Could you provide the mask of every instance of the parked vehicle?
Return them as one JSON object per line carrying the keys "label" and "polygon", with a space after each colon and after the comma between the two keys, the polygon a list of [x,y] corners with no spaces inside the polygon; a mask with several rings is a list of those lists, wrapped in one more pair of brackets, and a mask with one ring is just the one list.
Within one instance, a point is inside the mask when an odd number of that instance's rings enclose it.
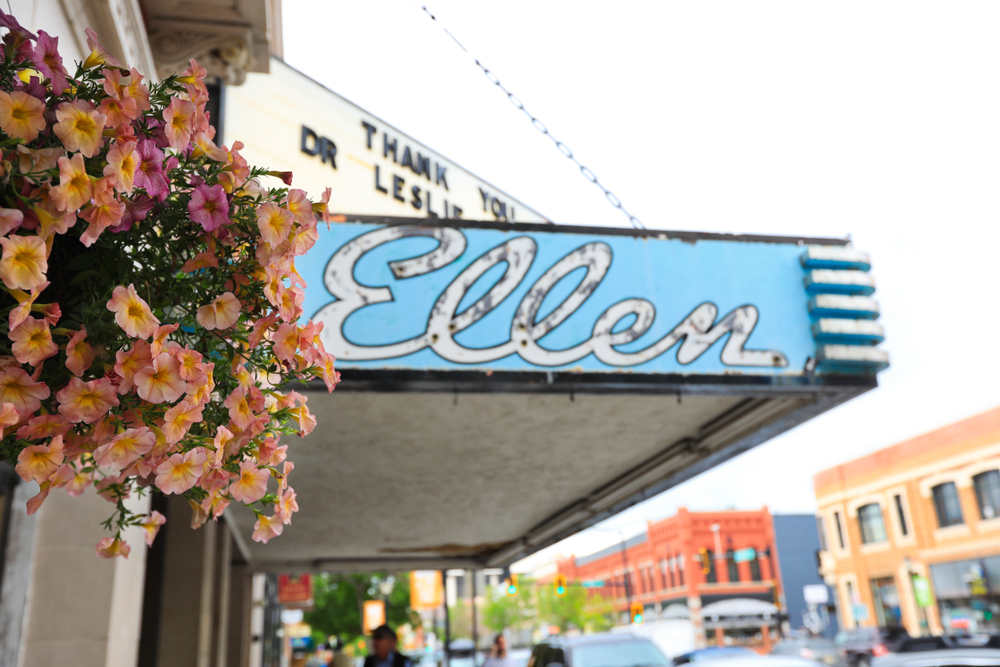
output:
{"label": "parked vehicle", "polygon": [[535,646],[526,667],[668,667],[672,664],[655,645],[647,639],[628,634],[603,633],[576,637],[553,637]]}
{"label": "parked vehicle", "polygon": [[869,667],[873,658],[887,655],[897,649],[902,641],[910,637],[903,627],[894,626],[881,628],[865,627],[839,632],[834,641],[850,667]]}
{"label": "parked vehicle", "polygon": [[832,667],[848,667],[846,657],[842,654],[834,641],[824,638],[803,637],[786,639],[777,644],[771,652],[773,655],[794,656],[819,662]]}
{"label": "parked vehicle", "polygon": [[1000,635],[994,635],[985,644],[968,638],[942,636],[910,638],[901,642],[895,653],[875,658],[872,667],[977,667],[1000,666]]}
{"label": "parked vehicle", "polygon": [[715,647],[700,649],[674,657],[673,662],[674,666],[695,662],[701,662],[753,656],[757,656],[757,654],[749,648],[736,646],[729,647]]}

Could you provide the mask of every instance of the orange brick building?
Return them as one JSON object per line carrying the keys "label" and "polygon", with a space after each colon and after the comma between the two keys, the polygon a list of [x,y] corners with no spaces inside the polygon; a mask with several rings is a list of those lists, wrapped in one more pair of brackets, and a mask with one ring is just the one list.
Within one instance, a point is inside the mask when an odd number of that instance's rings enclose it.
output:
{"label": "orange brick building", "polygon": [[[695,626],[697,645],[715,644],[726,634],[739,630],[735,622],[712,613],[709,605],[735,599],[749,601],[743,605],[759,611],[759,619],[743,624],[756,633],[763,625],[773,628],[777,626],[781,585],[772,517],[766,508],[756,511],[692,512],[680,507],[676,515],[657,522],[649,522],[646,533],[591,555],[560,560],[557,564],[558,572],[565,575],[570,582],[605,582],[605,587],[590,589],[590,595],[612,600],[617,611],[627,614],[631,603],[642,602],[646,618],[689,618]],[[770,642],[770,633],[764,633],[763,642]]]}
{"label": "orange brick building", "polygon": [[821,570],[828,584],[836,589],[841,627],[902,625],[912,634],[928,633],[999,632],[1000,611],[1000,407],[824,471],[813,477],[821,526]]}

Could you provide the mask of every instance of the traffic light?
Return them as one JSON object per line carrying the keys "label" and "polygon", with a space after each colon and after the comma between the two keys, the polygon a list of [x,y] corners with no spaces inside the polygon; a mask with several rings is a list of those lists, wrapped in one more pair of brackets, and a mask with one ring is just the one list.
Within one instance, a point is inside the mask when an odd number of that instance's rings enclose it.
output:
{"label": "traffic light", "polygon": [[513,596],[517,594],[518,590],[518,574],[510,574],[508,578],[505,581],[506,588],[506,592],[508,596]]}
{"label": "traffic light", "polygon": [[567,581],[565,575],[556,575],[556,576],[553,582],[553,586],[556,597],[564,597],[567,592]]}
{"label": "traffic light", "polygon": [[633,602],[630,606],[631,619],[632,623],[637,624],[643,623],[644,605],[638,602]]}
{"label": "traffic light", "polygon": [[707,548],[703,548],[699,549],[699,554],[701,562],[703,574],[709,574],[711,570],[710,556],[709,556]]}

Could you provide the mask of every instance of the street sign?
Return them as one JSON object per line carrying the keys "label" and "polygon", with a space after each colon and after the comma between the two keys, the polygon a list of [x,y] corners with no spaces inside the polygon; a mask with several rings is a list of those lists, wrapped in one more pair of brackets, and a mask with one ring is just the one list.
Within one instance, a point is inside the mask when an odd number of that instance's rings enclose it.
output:
{"label": "street sign", "polygon": [[278,602],[285,606],[308,606],[312,600],[312,584],[311,575],[307,574],[295,575],[283,574],[278,576]]}
{"label": "street sign", "polygon": [[822,584],[813,584],[803,586],[804,601],[809,605],[816,605],[827,604],[829,601],[829,591],[826,585]]}
{"label": "street sign", "polygon": [[580,584],[585,588],[601,588],[605,587],[605,582],[602,580],[585,580]]}
{"label": "street sign", "polygon": [[366,636],[371,634],[374,629],[386,623],[385,606],[384,600],[365,600],[363,606],[363,631]]}
{"label": "street sign", "polygon": [[867,620],[869,616],[868,609],[867,605],[863,604],[852,604],[852,613],[854,618],[856,622],[861,622]]}
{"label": "street sign", "polygon": [[741,549],[734,552],[734,559],[736,563],[747,562],[754,560],[756,556],[756,551],[752,546],[747,548]]}
{"label": "street sign", "polygon": [[441,573],[436,570],[420,570],[411,572],[410,578],[411,596],[411,608],[417,610],[435,610],[443,605],[443,589]]}
{"label": "street sign", "polygon": [[932,606],[932,601],[930,587],[927,577],[917,575],[912,577],[912,583],[917,605],[922,608],[927,608]]}

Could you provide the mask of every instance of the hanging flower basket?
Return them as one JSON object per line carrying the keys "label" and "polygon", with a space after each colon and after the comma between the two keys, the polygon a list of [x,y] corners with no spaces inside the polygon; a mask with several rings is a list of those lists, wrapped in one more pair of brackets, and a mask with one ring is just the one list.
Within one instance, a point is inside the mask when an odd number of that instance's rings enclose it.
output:
{"label": "hanging flower basket", "polygon": [[250,167],[239,153],[242,143],[217,147],[207,111],[206,71],[194,62],[181,74],[147,87],[140,72],[122,67],[88,32],[91,55],[70,75],[57,51],[57,40],[42,31],[33,35],[0,10],[0,26],[6,27],[0,71],[0,300],[0,459],[11,462],[22,479],[39,483],[40,492],[27,503],[29,515],[57,488],[75,497],[91,486],[114,507],[96,553],[109,558],[130,553],[121,532],[129,526],[143,526],[149,544],[165,519],[157,512],[137,516],[125,500],[151,492],[183,495],[193,508],[195,527],[218,517],[233,500],[251,508],[258,518],[252,538],[264,542],[281,533],[297,507],[282,435],[309,433],[316,425],[302,394],[288,389],[289,384],[321,378],[331,392],[340,378],[320,340],[321,323],[300,325],[305,284],[293,264],[317,239],[317,217],[329,223],[329,188],[316,204],[300,190],[262,185],[263,177],[278,177],[289,187],[292,175]]}

